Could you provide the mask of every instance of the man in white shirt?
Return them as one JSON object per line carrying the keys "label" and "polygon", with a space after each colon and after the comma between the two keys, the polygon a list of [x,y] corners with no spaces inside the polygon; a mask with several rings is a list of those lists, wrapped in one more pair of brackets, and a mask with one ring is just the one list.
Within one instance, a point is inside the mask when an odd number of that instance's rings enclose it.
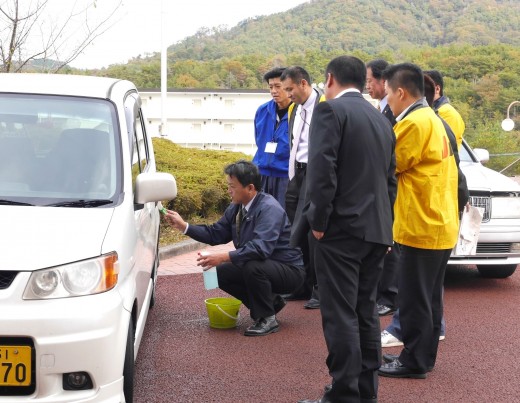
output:
{"label": "man in white shirt", "polygon": [[[309,131],[314,108],[322,99],[321,94],[311,86],[310,74],[303,68],[299,66],[293,66],[286,69],[281,76],[282,84],[284,89],[293,103],[289,108],[289,138],[291,146],[289,161],[289,182],[285,198],[285,208],[293,229],[298,225],[301,215],[305,193],[305,180],[308,157]],[[306,274],[306,280],[301,289],[286,297],[289,300],[309,299],[304,307],[308,309],[319,309],[319,300],[315,272],[312,264],[310,264],[311,257],[306,236],[295,237],[293,231],[291,237],[291,246],[298,246],[302,249]]]}

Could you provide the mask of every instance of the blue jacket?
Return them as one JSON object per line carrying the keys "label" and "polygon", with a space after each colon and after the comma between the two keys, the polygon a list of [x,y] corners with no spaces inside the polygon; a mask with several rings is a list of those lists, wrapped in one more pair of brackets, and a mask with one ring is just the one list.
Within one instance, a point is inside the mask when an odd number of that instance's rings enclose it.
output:
{"label": "blue jacket", "polygon": [[[255,128],[255,140],[257,147],[257,151],[253,159],[253,163],[258,166],[261,175],[279,177],[288,177],[288,164],[290,151],[288,133],[288,118],[286,113],[276,128],[277,121],[276,104],[273,99],[258,107],[254,120]],[[266,153],[265,148],[267,142],[277,142],[276,153]]]}
{"label": "blue jacket", "polygon": [[291,265],[298,266],[303,270],[303,263],[301,249],[289,247],[290,225],[287,215],[275,198],[268,194],[259,191],[243,220],[240,232],[240,242],[236,232],[236,218],[240,205],[232,204],[228,207],[219,221],[211,225],[189,225],[186,235],[198,241],[211,245],[226,244],[232,240],[236,250],[230,252],[231,263],[241,267],[247,262],[253,260],[264,260],[269,259]]}

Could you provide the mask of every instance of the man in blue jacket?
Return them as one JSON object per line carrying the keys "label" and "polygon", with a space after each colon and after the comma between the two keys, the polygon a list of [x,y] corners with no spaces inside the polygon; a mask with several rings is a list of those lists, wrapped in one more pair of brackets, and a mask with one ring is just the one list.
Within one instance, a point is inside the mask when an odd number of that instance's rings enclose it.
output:
{"label": "man in blue jacket", "polygon": [[288,111],[291,101],[282,86],[280,77],[286,68],[277,67],[269,71],[264,75],[264,80],[268,83],[272,100],[261,105],[257,110],[254,121],[255,129],[255,139],[257,150],[252,162],[258,166],[262,179],[261,187],[263,191],[273,196],[281,205],[285,207],[285,197],[288,181],[288,166],[290,151],[288,133]]}
{"label": "man in blue jacket", "polygon": [[250,162],[241,160],[226,167],[224,172],[227,176],[228,189],[232,202],[218,222],[211,225],[188,225],[177,212],[168,211],[166,219],[171,225],[197,241],[212,245],[226,244],[232,240],[236,249],[229,252],[216,253],[199,256],[197,264],[205,270],[216,266],[219,288],[243,302],[250,310],[251,316],[255,322],[245,332],[245,336],[261,336],[276,332],[280,329],[275,316],[286,304],[280,294],[292,292],[302,284],[304,279],[303,259],[300,249],[289,246],[290,224],[286,213],[277,201],[270,195],[259,191],[261,182],[258,168]]}

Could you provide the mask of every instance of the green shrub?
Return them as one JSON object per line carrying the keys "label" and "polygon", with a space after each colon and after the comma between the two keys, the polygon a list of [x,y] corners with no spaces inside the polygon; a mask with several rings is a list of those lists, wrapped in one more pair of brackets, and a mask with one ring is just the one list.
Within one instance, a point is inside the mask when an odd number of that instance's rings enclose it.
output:
{"label": "green shrub", "polygon": [[164,138],[152,138],[154,147],[157,170],[170,173],[177,179],[178,195],[175,200],[162,202],[167,208],[176,211],[187,220],[196,217],[206,218],[221,214],[230,203],[225,177],[223,170],[226,165],[241,159],[251,160],[251,157],[243,153],[217,150],[205,150],[182,147]]}

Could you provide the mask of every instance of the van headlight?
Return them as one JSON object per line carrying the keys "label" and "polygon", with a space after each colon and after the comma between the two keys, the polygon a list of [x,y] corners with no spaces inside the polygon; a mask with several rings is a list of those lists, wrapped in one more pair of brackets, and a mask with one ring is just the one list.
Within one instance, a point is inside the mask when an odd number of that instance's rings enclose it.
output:
{"label": "van headlight", "polygon": [[491,216],[492,218],[501,219],[520,218],[520,197],[492,197],[492,205]]}
{"label": "van headlight", "polygon": [[112,289],[117,283],[119,271],[119,264],[116,252],[96,258],[33,272],[24,292],[23,298],[27,300],[38,299],[46,299],[63,298],[101,293]]}

